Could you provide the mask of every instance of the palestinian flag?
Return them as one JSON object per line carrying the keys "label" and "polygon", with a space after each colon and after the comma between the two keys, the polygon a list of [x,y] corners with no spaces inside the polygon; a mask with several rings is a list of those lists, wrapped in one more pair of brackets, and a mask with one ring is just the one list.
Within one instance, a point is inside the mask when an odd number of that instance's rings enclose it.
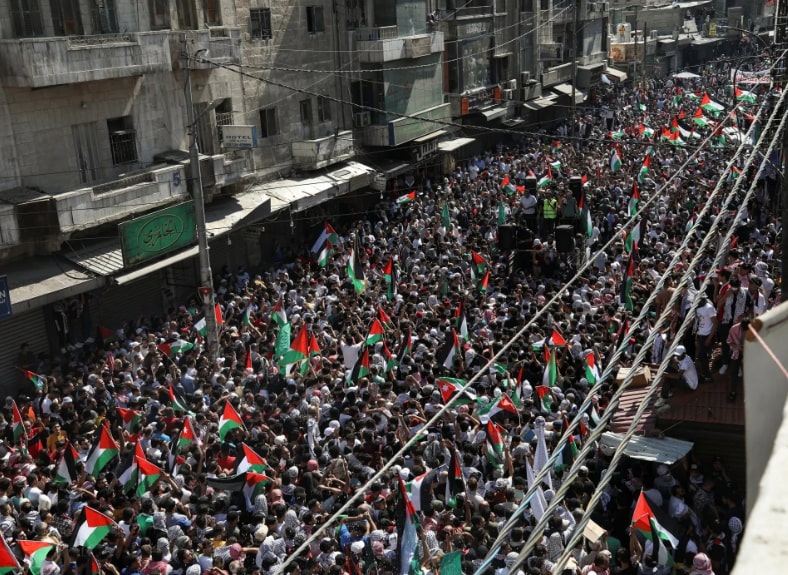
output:
{"label": "palestinian flag", "polygon": [[475,278],[480,277],[487,271],[488,265],[484,257],[475,251],[471,251],[471,255],[472,263],[471,271]]}
{"label": "palestinian flag", "polygon": [[655,130],[642,124],[640,124],[639,129],[640,134],[649,139],[653,138],[655,134]]}
{"label": "palestinian flag", "polygon": [[224,442],[228,433],[233,429],[244,427],[241,417],[229,401],[225,401],[224,409],[219,421],[218,428],[220,439]]}
{"label": "palestinian flag", "polygon": [[548,413],[551,411],[552,399],[552,395],[549,387],[545,385],[535,386],[534,390],[539,398],[542,408],[542,410]]}
{"label": "palestinian flag", "polygon": [[393,259],[390,258],[383,268],[384,281],[386,282],[387,288],[387,299],[392,300],[397,292],[397,286],[396,271],[393,264]]}
{"label": "palestinian flag", "polygon": [[615,147],[611,152],[609,163],[610,167],[610,171],[614,174],[618,172],[622,166],[622,162],[618,147]]}
{"label": "palestinian flag", "polygon": [[405,357],[412,355],[412,336],[411,329],[412,328],[408,327],[407,331],[404,335],[403,339],[399,346],[397,358],[397,364],[400,365]]}
{"label": "palestinian flag", "polygon": [[551,168],[556,170],[560,172],[562,167],[562,163],[559,161],[554,161],[549,164]]}
{"label": "palestinian flag", "polygon": [[109,463],[113,459],[119,454],[119,446],[110,433],[106,420],[104,420],[99,433],[98,440],[93,446],[88,454],[85,466],[86,474],[96,477]]}
{"label": "palestinian flag", "polygon": [[432,500],[432,489],[436,473],[432,470],[424,473],[416,477],[412,480],[406,483],[406,487],[409,498],[416,512],[426,510],[429,506]]}
{"label": "palestinian flag", "polygon": [[15,555],[8,545],[5,537],[0,537],[2,541],[2,545],[0,545],[0,575],[4,575],[23,570],[22,566],[19,563]]}
{"label": "palestinian flag", "polygon": [[309,332],[309,357],[312,357],[322,355],[322,351],[319,346],[318,342],[313,332]]}
{"label": "palestinian flag", "polygon": [[479,285],[480,292],[485,293],[486,293],[488,289],[490,276],[490,272],[489,271],[484,274],[484,275]]}
{"label": "palestinian flag", "polygon": [[747,91],[743,91],[737,87],[735,87],[735,97],[737,102],[741,102],[753,104],[757,102],[757,97],[754,93]]}
{"label": "palestinian flag", "polygon": [[102,326],[98,326],[99,339],[105,344],[111,343],[117,340],[117,333],[113,330],[109,328]]}
{"label": "palestinian flag", "polygon": [[740,174],[741,174],[742,170],[732,165],[727,176],[726,181],[728,183],[733,183],[734,180],[737,179]]}
{"label": "palestinian flag", "polygon": [[447,471],[445,491],[445,502],[450,507],[456,507],[456,496],[461,493],[465,493],[465,480],[462,468],[462,462],[457,452],[456,447],[452,446],[450,460]]}
{"label": "palestinian flag", "polygon": [[448,202],[444,202],[443,206],[441,210],[441,219],[443,227],[447,229],[450,227],[451,223],[450,213],[448,205]]}
{"label": "palestinian flag", "polygon": [[542,386],[552,387],[556,385],[558,373],[556,362],[556,350],[551,348],[549,359],[547,362],[543,375]]}
{"label": "palestinian flag", "polygon": [[520,415],[516,406],[511,399],[508,394],[504,393],[497,398],[492,402],[489,403],[484,407],[475,411],[481,423],[485,424],[498,413],[504,411],[516,416]]}
{"label": "palestinian flag", "polygon": [[108,516],[90,507],[85,506],[83,509],[83,518],[75,530],[72,545],[74,547],[85,547],[88,549],[93,549],[108,535],[113,528],[118,528],[117,524]]}
{"label": "palestinian flag", "polygon": [[191,418],[187,415],[184,419],[182,428],[180,431],[177,442],[174,446],[174,450],[176,453],[180,452],[183,448],[187,448],[195,443],[200,443],[195,433],[193,426],[191,422]]}
{"label": "palestinian flag", "polygon": [[379,319],[375,318],[370,325],[367,336],[365,342],[366,346],[374,346],[374,344],[382,340],[383,340],[385,334],[383,326]]}
{"label": "palestinian flag", "polygon": [[692,117],[692,121],[697,125],[703,127],[707,127],[709,124],[704,115],[702,108],[698,108]]}
{"label": "palestinian flag", "polygon": [[236,473],[239,474],[249,471],[263,474],[267,467],[266,460],[245,443],[241,443],[243,456],[239,461],[236,468]]}
{"label": "palestinian flag", "polygon": [[517,190],[515,183],[511,181],[509,175],[506,175],[500,184],[503,191],[509,196],[515,194]]}
{"label": "palestinian flag", "polygon": [[366,280],[361,262],[359,256],[357,248],[354,246],[348,259],[347,264],[347,274],[353,284],[354,288],[357,293],[363,293],[366,288]]}
{"label": "palestinian flag", "polygon": [[471,404],[477,401],[476,393],[473,388],[467,386],[467,380],[447,377],[437,378],[435,382],[441,394],[444,404],[448,404],[452,400],[455,406]]}
{"label": "palestinian flag", "polygon": [[586,237],[591,238],[593,235],[593,225],[590,208],[588,204],[585,188],[582,188],[580,200],[578,207],[579,208],[581,225],[584,233]]}
{"label": "palestinian flag", "polygon": [[329,242],[333,245],[338,245],[339,241],[339,237],[337,233],[329,223],[325,222],[323,230],[312,246],[311,251],[313,253],[319,253],[326,242]]}
{"label": "palestinian flag", "polygon": [[718,103],[711,100],[707,93],[705,93],[700,103],[700,107],[716,116],[722,111],[724,110],[724,106]]}
{"label": "palestinian flag", "polygon": [[43,390],[45,385],[45,378],[28,370],[22,369],[20,367],[20,370],[28,381],[34,386],[37,391]]}
{"label": "palestinian flag", "polygon": [[21,414],[15,401],[12,400],[12,425],[13,437],[14,443],[18,442],[26,433],[25,431],[24,424]]}
{"label": "palestinian flag", "polygon": [[540,178],[537,182],[537,187],[544,187],[550,184],[553,181],[552,172],[549,166],[545,174],[545,175]]}
{"label": "palestinian flag", "polygon": [[592,351],[591,353],[587,354],[585,358],[585,376],[588,383],[592,386],[599,382],[600,375],[596,363],[595,355]]}
{"label": "palestinian flag", "polygon": [[354,366],[349,378],[348,382],[357,383],[360,379],[369,376],[370,370],[369,349],[365,346]]}
{"label": "palestinian flag", "polygon": [[132,494],[136,491],[138,483],[138,476],[139,472],[137,464],[137,458],[145,459],[145,454],[139,441],[137,442],[134,449],[134,454],[131,458],[128,467],[122,471],[119,477],[119,482],[123,487],[124,492],[127,494]]}
{"label": "palestinian flag", "polygon": [[634,306],[631,295],[631,288],[634,274],[635,254],[637,250],[637,242],[633,243],[632,251],[630,252],[622,283],[621,301],[625,308],[630,312],[634,310]]}
{"label": "palestinian flag", "polygon": [[387,314],[381,306],[378,306],[378,318],[380,322],[384,328],[393,326],[393,322],[389,315]]}
{"label": "palestinian flag", "polygon": [[309,347],[308,330],[306,324],[304,324],[295,338],[289,346],[289,347],[282,357],[278,359],[278,363],[280,366],[293,364],[308,358],[309,356]]}
{"label": "palestinian flag", "polygon": [[78,475],[77,464],[80,460],[79,455],[69,440],[67,440],[62,457],[58,465],[54,481],[55,483],[70,484],[77,479]]}
{"label": "palestinian flag", "polygon": [[188,407],[185,401],[175,389],[171,382],[168,389],[171,403],[171,406],[176,413],[185,413],[190,414],[191,412]]}
{"label": "palestinian flag", "polygon": [[397,365],[396,359],[390,351],[387,346],[386,342],[384,340],[382,349],[384,358],[386,361],[385,370],[387,373],[392,371]]}
{"label": "palestinian flag", "polygon": [[194,344],[185,340],[179,339],[174,342],[167,342],[157,345],[157,347],[162,353],[171,358],[179,354],[183,354],[195,348]]}
{"label": "palestinian flag", "polygon": [[288,323],[285,311],[284,311],[282,298],[280,298],[274,306],[271,311],[271,319],[280,327]]}
{"label": "palestinian flag", "polygon": [[416,513],[403,480],[399,478],[399,489],[398,518],[396,522],[398,526],[398,534],[397,538],[398,546],[396,555],[399,559],[399,570],[398,575],[409,575],[421,571],[421,563],[418,555],[419,541],[417,530],[419,524]]}
{"label": "palestinian flag", "polygon": [[41,568],[51,550],[55,548],[55,544],[49,542],[33,540],[17,540],[20,550],[24,553],[26,561],[29,563],[29,570],[32,575],[40,575]]}
{"label": "palestinian flag", "polygon": [[317,262],[320,267],[325,268],[328,264],[330,260],[333,255],[333,245],[330,240],[326,240],[325,244],[320,251],[317,257]]}
{"label": "palestinian flag", "polygon": [[138,473],[138,483],[135,493],[137,497],[141,497],[152,488],[155,483],[160,479],[164,472],[160,468],[149,461],[147,459],[135,456],[135,464],[137,465]]}
{"label": "palestinian flag", "polygon": [[443,365],[447,369],[453,369],[454,359],[459,353],[460,349],[459,339],[454,328],[451,328],[451,337],[446,337],[446,340],[443,345],[438,351],[436,355],[436,361],[439,365]]}
{"label": "palestinian flag", "polygon": [[[576,459],[579,453],[579,450],[575,441],[575,437],[570,434],[566,443],[558,455],[558,457],[554,465],[554,470],[562,470],[571,467],[572,464]],[[568,429],[568,421],[564,418],[565,425],[564,429]]]}
{"label": "palestinian flag", "polygon": [[399,205],[403,205],[415,201],[416,197],[416,190],[414,190],[409,193],[402,195],[396,198],[395,202]]}
{"label": "palestinian flag", "polygon": [[247,373],[251,373],[253,370],[253,364],[252,351],[250,347],[245,355],[244,369]]}
{"label": "palestinian flag", "polygon": [[467,324],[467,320],[464,309],[465,305],[463,300],[461,300],[454,314],[454,326],[458,331],[459,336],[463,341],[468,341],[469,337],[469,333]]}
{"label": "palestinian flag", "polygon": [[555,328],[553,328],[549,343],[550,345],[557,346],[566,346],[567,344],[566,340],[565,340],[560,332]]}
{"label": "palestinian flag", "polygon": [[[655,542],[655,539],[670,543],[675,550],[680,540],[666,529],[660,525],[656,517],[651,509],[645,496],[641,490],[635,508],[632,519],[633,526],[647,539]],[[655,552],[657,549],[655,543]],[[653,535],[657,535],[656,539]]]}
{"label": "palestinian flag", "polygon": [[682,140],[680,132],[676,132],[672,134],[668,140],[668,144],[675,146],[682,147],[687,144]]}
{"label": "palestinian flag", "polygon": [[564,147],[563,146],[562,142],[558,141],[553,141],[552,146],[552,152],[554,153],[562,149]]}
{"label": "palestinian flag", "polygon": [[118,407],[116,408],[121,419],[123,429],[131,433],[139,430],[142,423],[142,415],[139,411],[126,408]]}
{"label": "palestinian flag", "polygon": [[502,469],[504,461],[504,442],[501,432],[503,428],[491,420],[486,423],[486,451],[488,460],[493,467],[497,469]]}
{"label": "palestinian flag", "polygon": [[640,169],[638,176],[637,181],[642,184],[645,180],[648,175],[650,164],[650,155],[647,154]]}
{"label": "palestinian flag", "polygon": [[247,471],[245,474],[245,480],[243,488],[243,493],[248,502],[254,502],[257,496],[263,493],[265,486],[271,483],[272,479],[268,476],[262,473],[258,473],[253,471]]}
{"label": "palestinian flag", "polygon": [[93,553],[91,551],[90,556],[90,570],[89,575],[101,575],[102,571],[101,566]]}

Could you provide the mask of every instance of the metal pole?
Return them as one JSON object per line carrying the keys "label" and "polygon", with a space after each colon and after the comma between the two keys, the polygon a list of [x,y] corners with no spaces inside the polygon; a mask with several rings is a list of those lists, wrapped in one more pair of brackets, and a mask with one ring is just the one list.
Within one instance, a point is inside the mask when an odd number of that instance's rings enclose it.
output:
{"label": "metal pole", "polygon": [[648,33],[647,24],[644,20],[643,31],[643,62],[642,66],[643,70],[643,88],[646,89],[646,82],[645,78],[647,71],[647,37]]}
{"label": "metal pole", "polygon": [[573,33],[572,50],[573,48],[572,73],[571,112],[572,121],[571,130],[572,137],[575,135],[576,117],[576,86],[577,82],[578,34],[578,21],[581,4],[581,0],[575,0],[573,20]]}
{"label": "metal pole", "polygon": [[198,145],[196,135],[196,122],[194,112],[190,73],[190,58],[186,41],[184,36],[184,51],[186,80],[185,85],[185,96],[187,112],[188,129],[190,136],[189,150],[192,185],[192,194],[194,203],[200,270],[200,280],[201,284],[200,295],[202,299],[204,316],[206,323],[206,351],[212,360],[216,358],[218,343],[218,326],[216,321],[213,282],[206,226],[204,198],[199,159]]}

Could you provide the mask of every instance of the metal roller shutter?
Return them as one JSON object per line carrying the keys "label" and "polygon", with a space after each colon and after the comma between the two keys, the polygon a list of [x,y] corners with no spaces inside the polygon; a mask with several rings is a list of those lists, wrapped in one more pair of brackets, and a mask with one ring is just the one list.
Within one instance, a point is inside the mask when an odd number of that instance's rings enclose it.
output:
{"label": "metal roller shutter", "polygon": [[118,328],[124,323],[132,320],[136,321],[141,314],[145,316],[162,315],[164,311],[161,292],[163,285],[161,272],[155,272],[141,279],[126,285],[112,287],[107,290],[96,295],[94,323],[113,329]]}
{"label": "metal roller shutter", "polygon": [[0,321],[0,394],[6,395],[15,393],[23,379],[16,367],[21,343],[28,342],[31,350],[36,356],[40,353],[47,353],[51,351],[47,328],[46,316],[43,307],[39,309],[5,319]]}

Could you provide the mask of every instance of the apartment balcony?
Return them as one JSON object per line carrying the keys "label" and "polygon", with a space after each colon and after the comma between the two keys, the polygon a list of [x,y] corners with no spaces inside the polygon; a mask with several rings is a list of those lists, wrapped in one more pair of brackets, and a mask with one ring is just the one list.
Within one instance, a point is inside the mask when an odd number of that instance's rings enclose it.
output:
{"label": "apartment balcony", "polygon": [[[194,69],[208,69],[212,67],[211,62],[224,65],[240,64],[241,58],[241,32],[239,27],[211,27],[203,30],[191,30],[186,32],[189,49],[192,55],[202,51],[197,58],[189,60],[189,68]],[[171,50],[174,60],[173,64],[176,68],[182,63],[180,59],[182,34],[173,34]]]}
{"label": "apartment balcony", "polygon": [[335,134],[317,139],[296,141],[292,142],[291,147],[294,167],[305,170],[317,170],[353,158],[355,154],[353,131],[342,131]]}
{"label": "apartment balcony", "polygon": [[455,4],[461,4],[454,8],[449,8],[447,11],[448,18],[460,19],[475,18],[486,16],[492,16],[494,11],[493,1],[491,0],[489,3],[482,5],[471,4],[471,2],[455,2]]}
{"label": "apartment balcony", "polygon": [[191,199],[187,189],[186,168],[180,165],[163,166],[159,165],[148,169],[124,175],[116,180],[56,195],[54,199],[61,233],[70,233],[125,219],[137,213],[148,211],[153,207]]}
{"label": "apartment balcony", "polygon": [[446,103],[420,112],[413,115],[427,121],[419,121],[413,118],[397,118],[385,123],[378,123],[367,126],[361,130],[361,139],[363,144],[369,146],[397,146],[423,136],[440,128],[440,124],[437,124],[433,121],[446,122],[451,120],[450,104]]}
{"label": "apartment balcony", "polygon": [[0,74],[5,85],[24,88],[35,88],[121,78],[171,70],[170,31],[83,36],[49,37],[0,40]]}
{"label": "apartment balcony", "polygon": [[[231,185],[241,181],[251,173],[250,150],[236,150],[238,151],[211,156],[211,173],[209,177],[214,187],[219,188]],[[206,166],[202,163],[201,167],[204,175]]]}
{"label": "apartment balcony", "polygon": [[398,60],[419,58],[430,54],[443,52],[444,46],[444,34],[440,31],[435,31],[425,34],[401,37],[397,37],[397,26],[388,26],[384,27],[362,28],[355,31],[355,37],[357,44],[357,52],[359,63],[380,63]]}

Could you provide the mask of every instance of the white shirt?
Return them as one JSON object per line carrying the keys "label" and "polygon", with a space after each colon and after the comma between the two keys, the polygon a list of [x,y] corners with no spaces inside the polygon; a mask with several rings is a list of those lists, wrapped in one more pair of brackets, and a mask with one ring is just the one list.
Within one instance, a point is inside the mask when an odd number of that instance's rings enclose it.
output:
{"label": "white shirt", "polygon": [[697,335],[702,336],[706,336],[710,335],[714,326],[713,321],[717,314],[716,309],[711,303],[707,302],[704,306],[697,309],[696,312],[697,322],[698,320]]}
{"label": "white shirt", "polygon": [[689,356],[686,355],[678,362],[679,368],[683,373],[683,379],[690,389],[696,390],[698,386],[698,376],[696,368],[693,361]]}

